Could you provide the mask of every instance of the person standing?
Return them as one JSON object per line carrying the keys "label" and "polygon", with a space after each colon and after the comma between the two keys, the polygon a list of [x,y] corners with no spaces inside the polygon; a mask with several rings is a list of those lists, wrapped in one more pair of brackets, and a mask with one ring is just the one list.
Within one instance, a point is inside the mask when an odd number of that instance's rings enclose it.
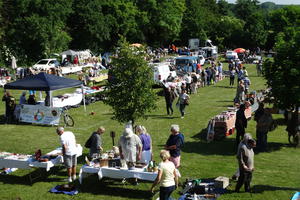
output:
{"label": "person standing", "polygon": [[171,130],[170,128],[171,133],[166,143],[165,148],[165,149],[170,151],[170,156],[171,154],[170,161],[172,161],[177,169],[180,165],[181,155],[180,157],[181,151],[182,146],[183,148],[184,142],[184,136],[180,131],[179,125],[174,124],[172,125],[171,126]]}
{"label": "person standing", "polygon": [[170,87],[164,87],[164,91],[165,99],[166,103],[167,115],[171,115],[173,114],[173,110],[172,106],[174,99],[175,101],[176,96],[173,90],[172,91]]}
{"label": "person standing", "polygon": [[125,128],[125,129],[122,136],[120,137],[119,144],[120,155],[121,159],[125,160],[126,163],[129,170],[130,170],[134,169],[136,162],[137,161],[141,159],[142,147],[142,143],[139,137],[133,133],[132,129],[130,128]]}
{"label": "person standing", "polygon": [[191,94],[191,87],[192,79],[191,74],[188,73],[185,79],[186,83],[186,87],[187,93]]}
{"label": "person standing", "polygon": [[235,127],[237,132],[236,135],[236,147],[238,146],[241,140],[242,139],[243,139],[245,132],[245,128],[247,128],[247,120],[245,116],[245,104],[241,104],[238,111],[237,110],[236,116]]}
{"label": "person standing", "polygon": [[256,66],[257,72],[257,76],[261,76],[262,74],[263,65],[262,60],[259,60],[259,61]]}
{"label": "person standing", "polygon": [[188,103],[189,99],[189,95],[186,94],[186,90],[184,89],[182,89],[178,99],[180,114],[181,112],[181,118],[184,118],[185,113],[185,109],[186,105],[190,104]]}
{"label": "person standing", "polygon": [[236,98],[235,98],[238,102],[239,103],[243,103],[245,99],[245,88],[244,81],[242,80],[240,80],[238,85],[237,87],[236,94]]}
{"label": "person standing", "polygon": [[14,119],[14,112],[16,105],[16,99],[7,91],[6,93],[5,91],[4,97],[3,95],[2,101],[5,101],[6,108],[5,115],[5,119],[6,123],[11,123]]}
{"label": "person standing", "polygon": [[[237,156],[239,156],[241,148],[245,145],[247,145],[248,141],[248,140],[252,139],[252,135],[249,133],[245,133],[243,140],[242,139],[238,146],[237,151]],[[240,176],[239,167],[236,172],[232,177],[233,180],[238,180],[236,179]]]}
{"label": "person standing", "polygon": [[76,180],[76,172],[77,160],[76,153],[77,155],[76,141],[75,137],[73,133],[69,131],[64,131],[64,128],[62,127],[58,127],[56,131],[57,133],[60,137],[60,142],[62,147],[62,151],[64,163],[66,168],[67,168],[68,180],[68,182],[71,182]]}
{"label": "person standing", "polygon": [[136,132],[139,136],[140,139],[142,143],[142,147],[141,160],[139,160],[143,163],[148,164],[152,159],[152,142],[151,137],[144,126],[138,125],[136,128]]}
{"label": "person standing", "polygon": [[239,167],[240,175],[238,179],[237,186],[236,184],[235,192],[239,192],[240,188],[244,185],[245,189],[245,192],[250,192],[250,185],[252,178],[252,174],[254,170],[254,154],[253,149],[256,145],[256,144],[255,140],[251,139],[249,139],[246,145],[242,145],[239,152],[237,156]]}
{"label": "person standing", "polygon": [[96,132],[93,132],[89,139],[90,141],[90,147],[89,156],[92,158],[95,154],[99,155],[103,149],[102,144],[103,146],[103,141],[101,135],[105,132],[105,128],[101,126],[101,127],[98,128]]}
{"label": "person standing", "polygon": [[273,120],[272,116],[270,112],[270,109],[266,108],[265,107],[264,112],[261,116],[257,121],[256,130],[257,148],[257,149],[259,152],[263,152],[267,150],[267,136],[268,132],[272,126]]}
{"label": "person standing", "polygon": [[19,103],[20,105],[25,104],[26,104],[26,93],[27,92],[23,91],[21,97],[20,95]]}
{"label": "person standing", "polygon": [[234,84],[235,75],[235,71],[234,68],[231,68],[230,73],[230,86],[233,86]]}
{"label": "person standing", "polygon": [[161,157],[162,161],[159,165],[158,175],[151,188],[151,192],[154,193],[154,189],[156,185],[160,183],[160,190],[159,199],[162,200],[169,200],[170,198],[171,193],[178,187],[178,177],[177,175],[175,166],[173,162],[169,161],[170,156],[169,152],[165,150],[161,150],[160,155],[160,159]]}

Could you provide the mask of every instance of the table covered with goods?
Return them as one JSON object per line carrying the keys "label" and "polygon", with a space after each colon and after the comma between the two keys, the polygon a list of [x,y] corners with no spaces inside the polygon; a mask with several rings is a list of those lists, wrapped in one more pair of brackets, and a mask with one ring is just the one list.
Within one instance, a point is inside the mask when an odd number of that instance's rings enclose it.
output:
{"label": "table covered with goods", "polygon": [[[49,171],[53,166],[61,164],[63,163],[62,148],[60,147],[44,155],[42,155],[40,150],[39,150],[33,155],[20,154],[5,152],[0,152],[0,169],[12,168],[16,169],[17,168],[24,169],[39,168],[43,168],[47,170],[45,171]],[[80,144],[77,144],[77,157],[82,155],[82,148]]]}
{"label": "table covered with goods", "polygon": [[[207,128],[207,141],[211,142],[210,141],[221,139],[234,133],[235,124],[236,118],[236,113],[238,109],[239,108],[233,107],[229,107],[228,106],[227,111],[224,111],[218,115],[214,116],[209,122]],[[247,119],[251,118],[252,113],[251,108],[250,106],[245,108],[245,115]]]}
{"label": "table covered with goods", "polygon": [[138,163],[133,167],[129,169],[119,157],[115,156],[111,153],[103,153],[99,158],[95,158],[91,161],[87,160],[87,164],[81,167],[79,174],[79,180],[81,184],[84,178],[91,174],[97,174],[100,180],[105,177],[115,179],[123,179],[134,178],[142,180],[150,181],[154,181],[157,176],[157,170],[158,172],[157,166],[149,166],[145,164]]}

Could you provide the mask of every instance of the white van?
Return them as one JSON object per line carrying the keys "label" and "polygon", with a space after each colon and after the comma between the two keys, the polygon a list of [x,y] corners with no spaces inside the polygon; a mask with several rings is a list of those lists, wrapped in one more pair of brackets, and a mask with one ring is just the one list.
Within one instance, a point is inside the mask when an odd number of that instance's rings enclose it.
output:
{"label": "white van", "polygon": [[176,71],[170,71],[169,64],[167,63],[151,63],[150,66],[152,67],[154,74],[153,72],[154,80],[155,84],[159,84],[158,85],[162,83],[162,81],[166,80],[170,73],[171,73],[173,78],[174,77],[176,76]]}

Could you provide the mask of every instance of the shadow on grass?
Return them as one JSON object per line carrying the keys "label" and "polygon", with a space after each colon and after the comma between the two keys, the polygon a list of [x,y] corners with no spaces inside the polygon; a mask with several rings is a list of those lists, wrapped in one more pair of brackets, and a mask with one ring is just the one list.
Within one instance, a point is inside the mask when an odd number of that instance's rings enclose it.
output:
{"label": "shadow on grass", "polygon": [[80,192],[83,193],[88,193],[96,195],[103,195],[108,197],[105,199],[109,199],[111,196],[115,197],[119,197],[131,199],[152,199],[152,195],[150,191],[148,190],[141,190],[139,186],[140,185],[134,186],[133,187],[135,188],[129,188],[128,184],[123,184],[121,180],[106,179],[102,179],[100,182],[97,177],[98,176],[90,176],[84,179],[84,183],[80,187]]}
{"label": "shadow on grass", "polygon": [[[185,142],[184,147],[181,151],[188,153],[197,153],[203,155],[218,155],[231,156],[236,154],[235,139],[236,138],[224,138],[226,137],[221,138],[221,137],[216,140],[209,143],[206,140],[207,129],[206,128],[201,130],[198,134],[197,134],[191,137],[195,139],[198,141],[190,142]],[[288,145],[286,144],[274,142],[269,142],[268,145],[268,152],[278,151],[279,150],[283,147],[288,147]]]}
{"label": "shadow on grass", "polygon": [[253,193],[263,193],[265,191],[272,191],[285,190],[289,190],[296,191],[300,189],[300,188],[295,188],[285,187],[281,187],[266,185],[254,185],[252,188]]}
{"label": "shadow on grass", "polygon": [[170,116],[165,114],[155,115],[151,114],[153,115],[146,115],[147,118],[158,119],[171,119],[180,118],[180,116],[172,116],[174,115]]}
{"label": "shadow on grass", "polygon": [[[49,172],[45,171],[45,169],[41,168],[34,170],[27,174],[23,176],[17,176],[12,174],[4,175],[0,175],[0,182],[1,182],[5,184],[10,184],[15,185],[13,184],[24,185],[32,185],[37,182],[57,182],[63,180],[60,178],[49,178],[49,176],[53,174],[57,174],[57,172],[62,168],[57,167],[53,167]],[[66,171],[64,174],[66,175]]]}
{"label": "shadow on grass", "polygon": [[223,88],[230,89],[234,89],[236,87],[228,86],[224,86],[214,85],[213,87]]}

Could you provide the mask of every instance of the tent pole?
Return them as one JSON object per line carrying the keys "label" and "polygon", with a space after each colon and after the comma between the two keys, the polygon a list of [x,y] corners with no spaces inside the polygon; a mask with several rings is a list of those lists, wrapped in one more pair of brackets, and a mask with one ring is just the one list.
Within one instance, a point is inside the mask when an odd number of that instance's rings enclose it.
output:
{"label": "tent pole", "polygon": [[53,107],[53,100],[52,97],[53,99],[52,95],[53,95],[51,90],[50,92],[49,90],[49,94],[50,98],[49,96],[50,103],[50,107]]}
{"label": "tent pole", "polygon": [[82,95],[83,100],[84,110],[86,113],[86,108],[85,99],[85,95],[83,85],[82,83],[81,87],[82,93],[83,97]]}

